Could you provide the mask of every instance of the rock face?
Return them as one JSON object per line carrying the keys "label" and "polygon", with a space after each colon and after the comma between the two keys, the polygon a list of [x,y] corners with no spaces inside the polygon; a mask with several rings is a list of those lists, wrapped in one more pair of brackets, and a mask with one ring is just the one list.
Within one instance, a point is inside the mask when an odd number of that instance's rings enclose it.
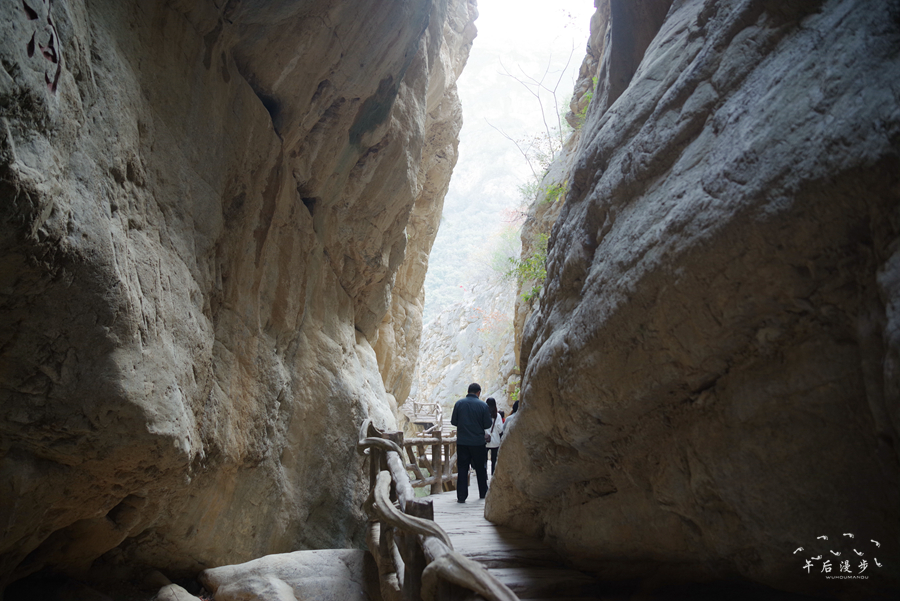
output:
{"label": "rock face", "polygon": [[[550,233],[563,205],[569,184],[567,179],[573,157],[574,148],[580,138],[580,130],[574,130],[556,158],[550,165],[539,186],[539,191],[535,198],[527,208],[525,220],[520,230],[521,250],[520,261],[539,255],[542,238],[545,251]],[[516,366],[523,363],[521,355],[522,341],[526,321],[540,302],[541,281],[533,280],[518,281],[518,293],[515,299],[514,312],[514,329]],[[572,102],[573,106],[578,106],[580,99],[577,83]],[[556,189],[562,191],[557,195],[548,195],[547,191]],[[582,83],[586,79],[590,84],[591,76],[580,78],[578,83]],[[580,93],[582,98],[586,90],[582,89]]]}
{"label": "rock face", "polygon": [[[522,350],[524,407],[508,435],[485,511],[489,519],[541,535],[570,557],[611,578],[654,575],[660,578],[743,578],[779,588],[855,598],[899,586],[900,473],[900,105],[896,83],[900,72],[900,3],[844,1],[788,3],[688,0],[672,2],[609,2],[594,23],[605,34],[601,57],[596,58],[598,82],[569,177],[571,186],[550,241],[547,282],[539,306],[526,325]],[[826,580],[821,558],[809,574],[803,560],[834,550],[854,558],[851,574],[859,573],[858,558],[836,541],[855,532],[859,551],[879,558],[880,568],[869,562],[869,580]]]}
{"label": "rock face", "polygon": [[468,383],[477,382],[482,386],[481,399],[496,398],[499,409],[509,411],[510,405],[508,384],[516,369],[514,346],[515,340],[511,321],[515,292],[511,283],[503,281],[490,284],[483,281],[477,290],[467,293],[467,298],[450,306],[425,326],[410,401],[442,404],[448,421],[455,401],[466,395]]}
{"label": "rock face", "polygon": [[448,190],[452,170],[458,158],[458,137],[462,123],[461,106],[457,96],[455,82],[461,73],[475,34],[473,20],[477,15],[474,2],[453,2],[448,8],[447,20],[444,27],[440,58],[430,76],[427,97],[426,136],[419,176],[422,185],[417,197],[407,227],[408,239],[405,258],[397,273],[391,297],[391,305],[380,326],[374,346],[385,387],[392,401],[402,403],[409,395],[419,349],[423,318],[424,284],[429,255],[438,230],[445,196]]}
{"label": "rock face", "polygon": [[[392,426],[391,395],[402,397],[403,384],[385,384],[378,365],[390,363],[388,349],[376,355],[372,345],[406,311],[402,325],[413,339],[420,325],[411,309],[419,295],[416,269],[434,234],[423,218],[439,207],[452,164],[460,111],[453,86],[474,35],[475,0],[261,2],[24,0],[0,7],[0,383],[0,584],[46,567],[75,575],[113,572],[120,565],[150,564],[172,574],[298,548],[346,546],[361,538],[359,462],[354,450],[357,425],[367,415],[383,426]],[[406,306],[391,297],[400,288]]]}

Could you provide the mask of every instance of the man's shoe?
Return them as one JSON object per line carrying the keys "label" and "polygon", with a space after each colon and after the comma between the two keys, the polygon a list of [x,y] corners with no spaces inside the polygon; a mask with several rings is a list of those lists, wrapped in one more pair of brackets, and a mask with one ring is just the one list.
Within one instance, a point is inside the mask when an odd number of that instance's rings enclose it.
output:
{"label": "man's shoe", "polygon": [[457,503],[465,503],[465,500],[457,500]]}

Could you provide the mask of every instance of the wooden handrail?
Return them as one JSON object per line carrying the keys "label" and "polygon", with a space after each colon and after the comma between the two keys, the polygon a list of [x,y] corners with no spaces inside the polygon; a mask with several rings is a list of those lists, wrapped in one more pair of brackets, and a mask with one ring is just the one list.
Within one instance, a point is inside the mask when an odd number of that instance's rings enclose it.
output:
{"label": "wooden handrail", "polygon": [[420,403],[413,400],[413,411],[411,419],[419,423],[426,421],[434,424],[423,432],[418,434],[420,436],[429,433],[436,428],[438,430],[442,429],[444,424],[443,415],[443,407],[438,403]]}
{"label": "wooden handrail", "polygon": [[[378,567],[382,597],[387,601],[459,601],[471,599],[491,601],[517,601],[518,597],[478,563],[456,552],[446,532],[433,521],[432,499],[416,499],[402,456],[402,448],[407,447],[400,432],[382,433],[366,419],[361,426],[357,451],[370,458],[370,493],[364,507],[370,516],[370,526],[367,532],[367,545]],[[442,477],[441,470],[439,466],[436,477]],[[410,446],[424,443],[414,440]]]}
{"label": "wooden handrail", "polygon": [[419,413],[421,408],[423,411],[425,408],[429,408],[433,407],[442,412],[442,406],[438,403],[422,403],[414,401],[413,404],[414,412]]}

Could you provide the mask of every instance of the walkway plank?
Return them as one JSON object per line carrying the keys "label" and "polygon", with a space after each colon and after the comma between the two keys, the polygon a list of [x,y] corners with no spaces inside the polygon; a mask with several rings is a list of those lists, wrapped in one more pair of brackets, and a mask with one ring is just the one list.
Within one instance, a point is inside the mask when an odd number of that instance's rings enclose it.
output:
{"label": "walkway plank", "polygon": [[484,500],[477,499],[477,486],[470,485],[468,501],[464,504],[457,503],[455,491],[432,495],[435,521],[447,532],[455,549],[467,557],[481,563],[492,575],[505,584],[523,600],[581,601],[601,598],[597,581],[589,575],[568,567],[558,554],[542,542],[510,528],[493,524],[484,519]]}

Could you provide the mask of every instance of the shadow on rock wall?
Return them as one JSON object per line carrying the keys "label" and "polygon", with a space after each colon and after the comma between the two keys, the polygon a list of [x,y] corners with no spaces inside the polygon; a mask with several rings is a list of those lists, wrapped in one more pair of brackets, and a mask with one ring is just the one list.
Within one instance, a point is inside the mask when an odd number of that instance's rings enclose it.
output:
{"label": "shadow on rock wall", "polygon": [[[620,96],[614,76],[620,40],[628,39],[633,19],[618,20],[624,2],[601,6],[592,38],[599,82],[587,117],[570,171],[571,188],[550,239],[548,277],[539,308],[525,326],[522,352],[524,409],[503,447],[503,462],[488,500],[487,517],[544,537],[572,559],[610,579],[654,576],[658,582],[705,579],[743,579],[801,593],[857,598],[894,592],[900,582],[900,438],[900,325],[897,308],[900,303],[900,113],[895,82],[900,74],[900,4],[845,1],[790,3],[691,0],[673,3]],[[635,1],[627,10],[653,12],[667,3]],[[625,44],[626,64],[636,49]]]}

